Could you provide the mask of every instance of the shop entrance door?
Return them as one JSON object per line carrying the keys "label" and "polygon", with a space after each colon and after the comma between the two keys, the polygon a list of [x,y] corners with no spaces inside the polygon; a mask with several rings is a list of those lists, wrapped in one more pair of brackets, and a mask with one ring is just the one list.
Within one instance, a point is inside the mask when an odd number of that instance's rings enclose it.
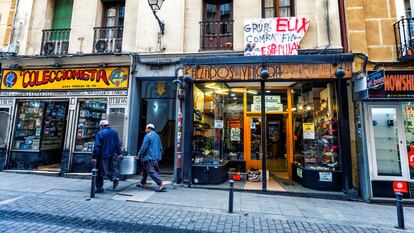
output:
{"label": "shop entrance door", "polygon": [[[266,114],[266,148],[267,170],[277,172],[288,172],[287,159],[287,126],[288,118],[287,114]],[[247,133],[245,149],[247,164],[248,167],[261,169],[262,164],[261,159],[262,161],[261,130],[261,116],[257,115],[247,117],[248,126],[246,131]]]}
{"label": "shop entrance door", "polygon": [[409,172],[407,160],[405,156],[407,153],[406,142],[404,132],[402,109],[400,105],[374,104],[376,105],[368,105],[368,118],[366,124],[369,129],[368,132],[368,136],[371,140],[368,141],[369,150],[371,155],[371,170],[375,180],[393,181],[400,180],[409,180]]}

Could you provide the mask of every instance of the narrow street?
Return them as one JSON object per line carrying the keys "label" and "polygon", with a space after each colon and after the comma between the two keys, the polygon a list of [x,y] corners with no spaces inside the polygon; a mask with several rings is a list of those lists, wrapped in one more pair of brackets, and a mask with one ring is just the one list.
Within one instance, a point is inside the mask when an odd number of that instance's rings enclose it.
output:
{"label": "narrow street", "polygon": [[192,189],[169,185],[166,193],[157,193],[152,190],[144,190],[136,188],[133,180],[122,182],[116,190],[112,190],[110,182],[105,184],[105,193],[99,194],[93,199],[89,198],[89,180],[63,178],[59,177],[18,174],[1,172],[0,197],[0,232],[413,232],[414,226],[409,220],[414,218],[414,207],[405,207],[406,230],[402,231],[394,228],[396,224],[395,206],[378,205],[358,202],[259,194],[239,192],[235,193],[235,208],[233,214],[227,213],[228,192],[200,189]]}

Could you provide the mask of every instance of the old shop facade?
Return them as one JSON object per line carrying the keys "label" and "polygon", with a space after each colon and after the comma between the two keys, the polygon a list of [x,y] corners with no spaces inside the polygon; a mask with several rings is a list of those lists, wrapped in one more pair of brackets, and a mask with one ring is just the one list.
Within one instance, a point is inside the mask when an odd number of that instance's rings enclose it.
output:
{"label": "old shop facade", "polygon": [[403,194],[405,198],[414,198],[413,194],[414,176],[414,146],[413,113],[414,105],[413,101],[414,93],[414,74],[411,70],[397,69],[389,69],[385,68],[381,69],[368,71],[366,77],[356,77],[354,81],[355,83],[356,111],[358,149],[361,156],[360,169],[361,196],[366,200],[381,198],[391,198],[395,197],[393,189],[393,182],[398,181],[408,182],[408,193]]}
{"label": "old shop facade", "polygon": [[[347,116],[347,99],[346,82],[351,77],[353,56],[349,54],[336,54],[334,55],[309,55],[252,57],[230,56],[202,57],[187,57],[181,59],[184,73],[183,121],[182,130],[184,178],[195,186],[206,187],[220,187],[227,188],[229,179],[236,179],[236,189],[254,189],[270,191],[296,191],[290,187],[297,185],[308,188],[322,190],[348,190],[353,188],[349,178],[351,173],[349,147],[349,126]],[[341,68],[345,72],[338,79],[334,74]],[[269,75],[266,81],[262,79],[263,70],[267,70]],[[261,110],[264,106],[265,113],[263,118]],[[264,137],[262,133],[263,125],[265,130]],[[263,104],[261,96],[265,99]]]}
{"label": "old shop facade", "polygon": [[[59,67],[37,66],[32,65],[38,63],[48,63],[46,59],[33,59],[29,62],[25,61],[25,65],[7,67],[3,66],[0,99],[1,116],[7,124],[3,125],[6,130],[2,132],[2,155],[1,168],[11,170],[22,170],[54,173],[58,174],[71,173],[88,173],[92,168],[91,161],[95,134],[99,131],[99,120],[104,119],[109,120],[111,124],[119,133],[124,148],[126,148],[127,131],[126,122],[128,111],[128,84],[130,75],[129,56],[124,61],[109,66],[95,63],[95,65],[85,65],[84,63],[91,62],[90,58],[70,59],[61,59]],[[69,61],[72,61],[70,66],[65,63]],[[75,60],[79,61],[78,65],[74,64]],[[23,61],[11,61],[18,63]]]}

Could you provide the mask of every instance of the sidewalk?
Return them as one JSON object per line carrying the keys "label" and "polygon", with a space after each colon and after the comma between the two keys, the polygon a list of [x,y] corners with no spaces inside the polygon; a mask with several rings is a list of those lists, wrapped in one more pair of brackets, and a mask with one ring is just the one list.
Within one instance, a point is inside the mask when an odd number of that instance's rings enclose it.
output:
{"label": "sidewalk", "polygon": [[[215,232],[344,232],[401,232],[393,227],[396,225],[396,211],[394,206],[379,205],[357,202],[258,194],[239,192],[235,192],[234,203],[234,214],[228,214],[228,192],[223,191],[185,188],[169,185],[166,193],[157,193],[152,190],[146,190],[135,188],[135,181],[129,180],[122,182],[116,190],[111,191],[111,183],[105,183],[106,191],[102,194],[97,194],[95,199],[89,200],[90,181],[82,179],[72,179],[57,177],[19,174],[0,172],[0,216],[4,213],[8,216],[15,216],[5,219],[0,217],[0,225],[8,223],[11,227],[15,222],[31,219],[31,215],[40,216],[38,221],[29,222],[32,224],[46,224],[42,219],[57,220],[67,218],[73,222],[83,218],[87,222],[94,219],[99,222],[108,222],[112,224],[101,224],[101,228],[81,228],[86,230],[111,231],[117,231],[114,226],[129,226],[133,229],[144,229],[149,226],[165,227],[164,232],[168,229],[199,230]],[[407,230],[402,232],[414,232],[414,223],[408,220],[414,219],[414,207],[405,207],[405,222]]]}

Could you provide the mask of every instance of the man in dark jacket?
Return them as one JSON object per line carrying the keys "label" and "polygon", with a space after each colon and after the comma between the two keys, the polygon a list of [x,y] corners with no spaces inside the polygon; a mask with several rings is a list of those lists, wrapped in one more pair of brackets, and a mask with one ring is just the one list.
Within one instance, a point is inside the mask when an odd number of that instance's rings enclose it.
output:
{"label": "man in dark jacket", "polygon": [[158,161],[161,160],[162,150],[162,146],[160,136],[155,132],[155,128],[153,124],[148,124],[146,127],[146,134],[143,141],[142,145],[138,153],[138,159],[142,159],[142,164],[143,170],[141,182],[136,185],[139,187],[147,188],[147,184],[146,183],[148,175],[155,181],[158,186],[156,190],[158,192],[165,191],[165,187],[158,173],[159,172]]}
{"label": "man in dark jacket", "polygon": [[97,178],[96,183],[97,193],[101,193],[104,192],[103,184],[104,182],[104,176],[107,176],[113,183],[113,190],[118,186],[119,179],[115,176],[113,166],[113,157],[118,154],[118,159],[121,155],[121,146],[117,132],[109,127],[109,122],[106,120],[102,120],[100,123],[101,130],[96,134],[95,138],[95,142],[92,161],[96,166],[98,170]]}

